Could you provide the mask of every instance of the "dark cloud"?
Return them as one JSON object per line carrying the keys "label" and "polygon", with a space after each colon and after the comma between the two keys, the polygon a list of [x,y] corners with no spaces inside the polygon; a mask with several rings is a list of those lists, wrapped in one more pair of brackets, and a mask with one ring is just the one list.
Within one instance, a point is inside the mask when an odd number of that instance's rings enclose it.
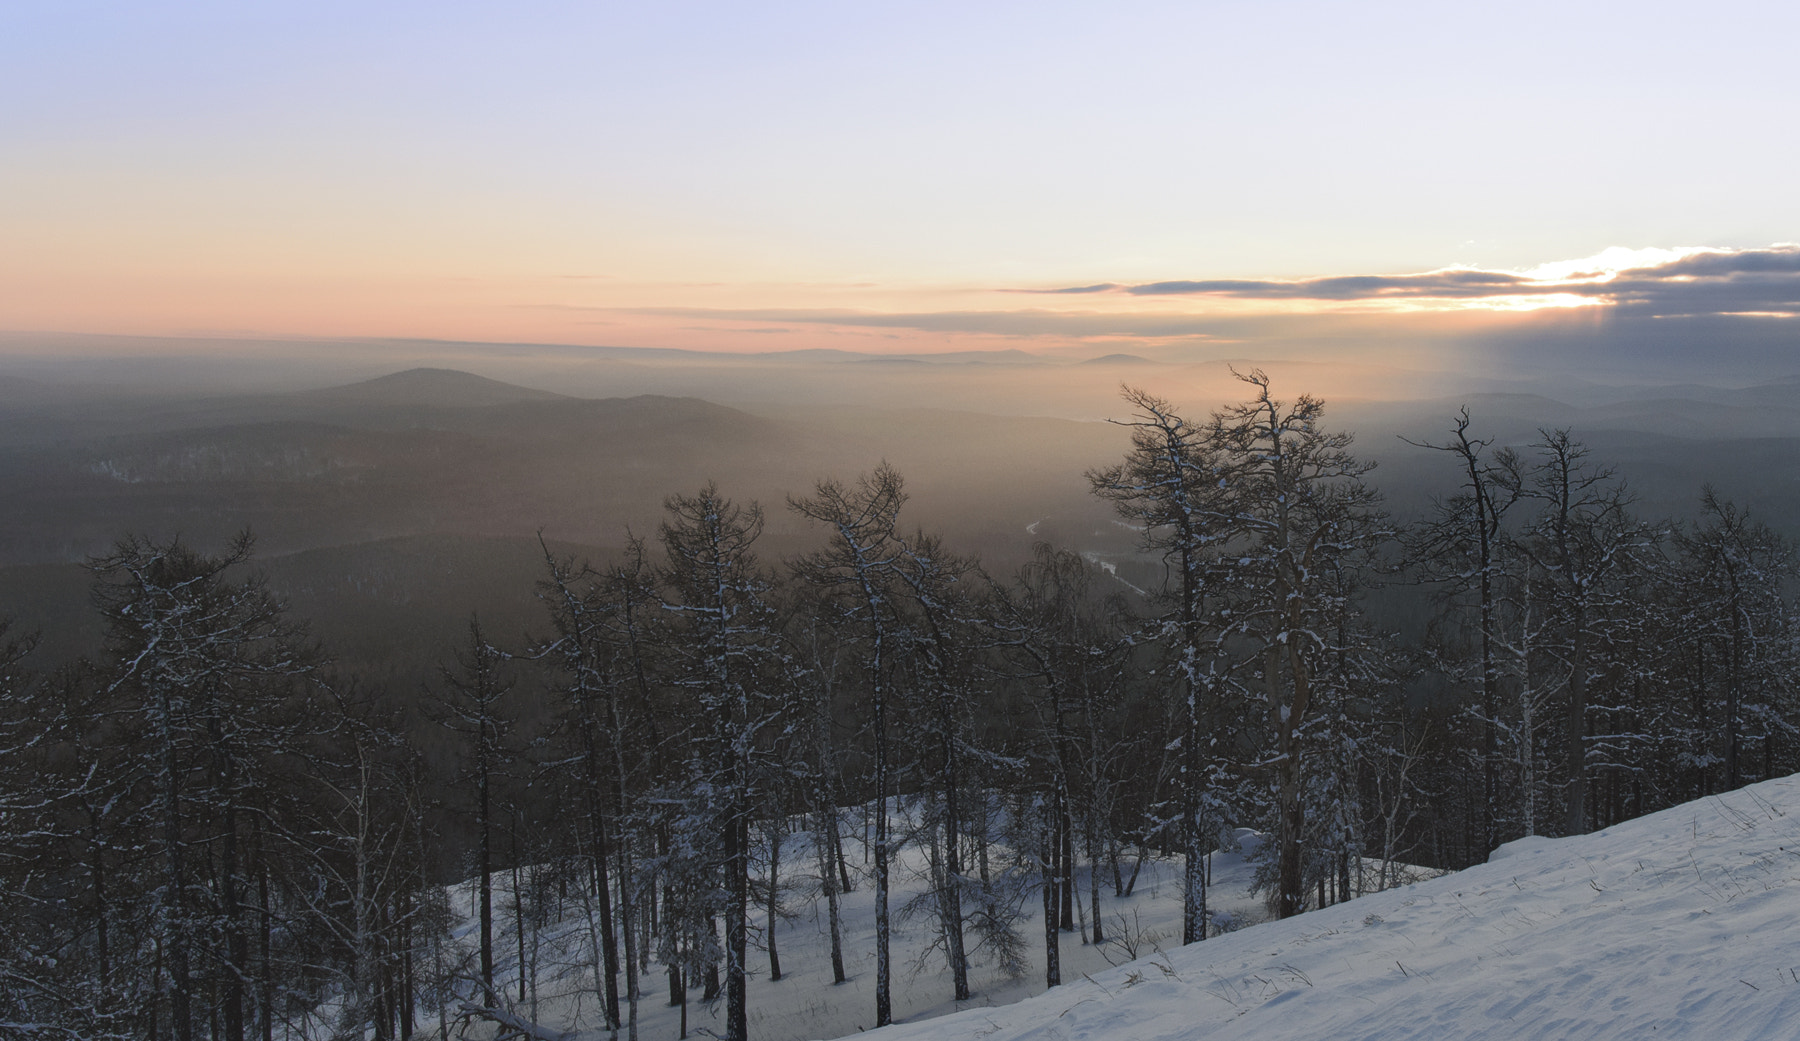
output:
{"label": "dark cloud", "polygon": [[1757,250],[1698,254],[1663,266],[1660,270],[1667,275],[1713,277],[1749,273],[1800,273],[1800,246],[1789,245]]}
{"label": "dark cloud", "polygon": [[1124,292],[1134,295],[1187,295],[1204,294],[1267,298],[1345,300],[1376,298],[1458,297],[1492,295],[1531,281],[1523,276],[1508,273],[1473,270],[1451,270],[1411,275],[1383,276],[1340,276],[1291,281],[1222,280],[1204,281],[1170,281],[1123,287]]}
{"label": "dark cloud", "polygon": [[1219,296],[1246,299],[1310,300],[1336,302],[1411,299],[1475,300],[1498,297],[1576,295],[1640,311],[1679,313],[1800,313],[1800,246],[1782,245],[1764,249],[1706,251],[1664,263],[1617,271],[1610,279],[1602,269],[1555,278],[1541,278],[1515,272],[1460,269],[1397,275],[1337,276],[1295,280],[1177,280],[1135,284],[1103,284],[1036,291],[1047,293],[1117,293],[1136,296]]}
{"label": "dark cloud", "polygon": [[1739,313],[1750,312],[1783,313],[1800,311],[1800,277],[1776,278],[1736,278],[1675,283],[1637,280],[1615,285],[1612,293],[1603,294],[1618,306],[1636,312],[1667,313]]}

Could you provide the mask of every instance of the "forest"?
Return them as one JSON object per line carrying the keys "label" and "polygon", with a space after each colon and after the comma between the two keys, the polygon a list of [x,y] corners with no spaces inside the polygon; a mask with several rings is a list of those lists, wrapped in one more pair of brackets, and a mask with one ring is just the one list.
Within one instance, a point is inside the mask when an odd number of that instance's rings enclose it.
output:
{"label": "forest", "polygon": [[[491,1036],[547,1037],[495,977],[500,944],[526,941],[525,916],[570,915],[590,924],[588,973],[608,1029],[634,1037],[641,1003],[723,1002],[726,1037],[749,1041],[744,992],[751,972],[781,973],[772,934],[784,871],[816,874],[836,952],[838,896],[866,885],[876,894],[875,1024],[890,1022],[889,866],[907,848],[931,865],[934,951],[957,998],[969,996],[969,960],[1042,944],[1052,986],[1065,933],[1099,943],[1101,881],[1124,893],[1148,857],[1182,864],[1183,943],[1212,936],[1205,857],[1240,827],[1267,834],[1258,871],[1271,914],[1286,918],[1362,894],[1365,859],[1461,869],[1521,835],[1574,835],[1799,769],[1791,548],[1780,534],[1707,486],[1691,520],[1640,516],[1625,477],[1565,428],[1543,428],[1529,444],[1501,445],[1466,408],[1419,444],[1450,474],[1418,517],[1387,513],[1372,466],[1314,396],[1285,397],[1250,369],[1235,403],[1201,415],[1128,387],[1122,456],[1084,474],[1093,496],[1139,539],[1132,568],[1043,541],[1009,574],[910,521],[905,474],[885,463],[768,504],[733,498],[729,477],[670,495],[605,557],[570,556],[543,538],[536,633],[519,638],[470,617],[432,683],[400,690],[341,666],[260,575],[250,531],[213,547],[130,532],[86,563],[104,651],[40,669],[33,650],[48,634],[0,631],[0,1038],[404,1038],[477,1024]],[[778,557],[758,542],[775,514],[804,524],[812,548]],[[450,888],[467,882],[479,922],[472,944],[450,944]],[[787,835],[812,833],[811,865],[782,861]],[[1043,936],[1022,934],[1022,899],[1041,903]],[[890,806],[915,808],[918,825],[896,831]]]}

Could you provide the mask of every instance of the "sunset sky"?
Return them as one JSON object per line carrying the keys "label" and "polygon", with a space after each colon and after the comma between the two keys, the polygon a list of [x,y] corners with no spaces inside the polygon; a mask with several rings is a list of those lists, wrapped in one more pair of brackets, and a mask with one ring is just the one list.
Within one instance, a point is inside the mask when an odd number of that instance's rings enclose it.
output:
{"label": "sunset sky", "polygon": [[1765,342],[1788,343],[1800,292],[1800,140],[1793,63],[1800,8],[1777,3],[1180,3],[1063,4],[260,2],[9,0],[0,22],[0,330],[183,336],[380,336],[752,350],[828,347],[873,351],[1017,348],[1070,356],[1300,342],[1326,329],[1405,330],[1402,339],[1609,322],[1692,322]]}

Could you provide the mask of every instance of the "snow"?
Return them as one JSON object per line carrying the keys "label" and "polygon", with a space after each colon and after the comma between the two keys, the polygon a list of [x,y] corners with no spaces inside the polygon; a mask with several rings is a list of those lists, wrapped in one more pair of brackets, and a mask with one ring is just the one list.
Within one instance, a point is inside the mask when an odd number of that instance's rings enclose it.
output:
{"label": "snow", "polygon": [[1690,803],[1584,837],[1510,843],[1489,864],[1205,941],[1066,985],[1007,1008],[975,1011],[872,1033],[880,1041],[922,1041],[948,1038],[1169,1041],[1180,1039],[1432,1039],[1436,1041],[1558,1038],[1627,1041],[1649,1038],[1703,1041],[1793,1038],[1800,1026],[1800,781],[1786,778]]}
{"label": "snow", "polygon": [[[849,981],[832,985],[826,903],[817,892],[815,860],[808,834],[792,834],[782,845],[782,886],[797,886],[783,901],[794,917],[776,926],[783,979],[768,980],[763,908],[753,905],[747,1018],[751,1041],[799,1041],[855,1035],[873,1028],[875,997],[874,894],[855,809],[846,813],[844,839],[858,888],[841,896],[843,950]],[[996,1010],[1045,991],[1041,901],[1035,887],[1021,890],[1018,930],[1024,940],[1025,972],[1014,980],[1002,971],[969,930],[971,1001],[956,1003],[942,952],[927,948],[936,935],[936,919],[927,913],[905,914],[900,910],[926,890],[926,866],[922,850],[911,844],[895,854],[890,902],[893,909],[893,1012],[896,1023],[931,1023],[958,1010]],[[1106,938],[1101,945],[1083,944],[1089,897],[1085,864],[1078,874],[1080,930],[1062,933],[1059,957],[1064,981],[1097,978],[1136,955],[1140,966],[1180,944],[1182,859],[1152,857],[1143,864],[1132,896],[1115,899],[1109,866],[1102,864],[1101,901]],[[537,1006],[521,1002],[516,1011],[552,1032],[573,1030],[582,1041],[604,1038],[591,972],[592,952],[586,922],[578,915],[540,929],[528,947],[536,961]],[[1219,929],[1233,929],[1270,918],[1262,898],[1251,890],[1255,867],[1248,861],[1263,839],[1254,830],[1236,829],[1229,850],[1213,854],[1209,908]],[[509,874],[495,874],[496,988],[510,1001],[518,997],[517,948]],[[653,961],[641,984],[639,1035],[645,1041],[679,1037],[679,1009],[668,1005],[666,973]],[[476,942],[473,884],[451,888],[458,947],[471,952]],[[689,1037],[724,1034],[724,1005],[705,1006],[697,988],[689,994]],[[895,836],[910,834],[919,823],[902,810],[892,817]],[[991,869],[998,877],[1008,856],[1002,848],[991,851]],[[1121,857],[1121,872],[1130,876],[1136,850],[1127,849]],[[1381,862],[1365,861],[1365,877],[1376,878]],[[421,1011],[421,1023],[434,1022],[435,1011]],[[753,871],[765,853],[756,851]]]}
{"label": "snow", "polygon": [[1107,575],[1140,595],[1149,596],[1148,592],[1120,576],[1115,562],[1104,560],[1096,551],[1084,551],[1081,556],[1091,565],[1096,566],[1103,570]]}
{"label": "snow", "polygon": [[[1437,1041],[1559,1038],[1704,1041],[1793,1038],[1800,1014],[1800,776],[1690,803],[1588,836],[1558,839],[1531,836],[1500,847],[1486,864],[1273,922],[1249,888],[1258,834],[1238,830],[1239,851],[1215,853],[1210,901],[1220,920],[1244,927],[1180,948],[1180,859],[1147,861],[1133,897],[1115,899],[1103,867],[1102,905],[1111,940],[1096,948],[1065,932],[1061,949],[1064,985],[1044,992],[1041,926],[1028,915],[1041,906],[1034,891],[1022,895],[1029,966],[1021,979],[1008,979],[982,951],[972,951],[973,1000],[957,1006],[941,953],[924,954],[934,920],[895,914],[894,1026],[874,1031],[873,892],[865,879],[843,901],[847,984],[831,985],[824,902],[798,890],[786,902],[798,915],[777,927],[784,979],[768,981],[765,954],[752,951],[748,1030],[753,1041],[798,1041],[868,1034],[879,1041],[1083,1041],[1431,1039]],[[550,1030],[577,1030],[584,1041],[603,1038],[585,955],[585,926],[577,917],[540,932],[536,1020]],[[679,1024],[658,966],[644,981],[639,1034],[646,1041],[675,1040]],[[920,853],[910,846],[895,862],[893,906],[897,909],[922,891]],[[694,991],[689,1002],[689,1036],[723,1035],[723,1007],[705,1008]],[[802,834],[784,844],[784,875],[807,887],[812,855]],[[516,995],[515,939],[496,937],[503,989]],[[510,923],[511,900],[497,876],[496,923]],[[861,867],[861,847],[847,828],[848,854]],[[1135,961],[1127,961],[1126,935],[1137,941]],[[458,887],[459,911],[469,912],[465,887]]]}
{"label": "snow", "polygon": [[1488,862],[1492,863],[1506,858],[1532,854],[1545,850],[1559,840],[1536,835],[1529,835],[1501,845],[1489,855]]}

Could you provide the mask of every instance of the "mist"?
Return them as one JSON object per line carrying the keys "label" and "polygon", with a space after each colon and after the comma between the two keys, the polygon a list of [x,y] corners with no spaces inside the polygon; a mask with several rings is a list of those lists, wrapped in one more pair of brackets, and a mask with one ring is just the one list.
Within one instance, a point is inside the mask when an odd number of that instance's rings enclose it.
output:
{"label": "mist", "polygon": [[[906,524],[935,533],[1003,577],[1046,540],[1114,565],[1139,560],[1134,537],[1089,493],[1086,471],[1116,461],[1129,445],[1120,387],[1145,388],[1197,421],[1242,393],[1236,372],[1264,369],[1281,397],[1322,397],[1329,426],[1352,432],[1396,523],[1413,519],[1455,488],[1449,460],[1416,444],[1442,440],[1459,408],[1470,409],[1475,434],[1524,451],[1548,430],[1567,427],[1626,482],[1643,517],[1692,516],[1704,484],[1790,534],[1800,513],[1800,409],[1790,371],[1754,338],[1727,365],[1690,350],[1677,382],[1617,359],[1610,383],[1592,376],[1602,357],[1623,351],[1618,325],[1553,316],[1479,325],[1485,334],[1430,355],[1419,322],[1287,319],[1265,356],[1225,354],[1249,345],[1092,344],[1079,356],[1010,350],[888,355],[829,350],[731,354],[638,348],[395,340],[264,340],[12,335],[0,360],[0,470],[10,491],[0,509],[0,611],[52,635],[45,655],[89,652],[82,563],[128,533],[216,546],[245,528],[256,534],[258,556],[284,586],[370,662],[391,662],[395,640],[418,656],[477,607],[529,625],[540,537],[575,553],[612,554],[633,534],[653,534],[666,497],[715,481],[727,496],[766,507],[765,559],[805,552],[816,535],[783,507],[823,478],[850,479],[886,461],[906,476]],[[1378,324],[1431,360],[1431,367],[1383,362],[1371,344]],[[1589,350],[1523,337],[1528,329],[1582,338]],[[1460,359],[1486,353],[1483,367],[1459,369]]]}

